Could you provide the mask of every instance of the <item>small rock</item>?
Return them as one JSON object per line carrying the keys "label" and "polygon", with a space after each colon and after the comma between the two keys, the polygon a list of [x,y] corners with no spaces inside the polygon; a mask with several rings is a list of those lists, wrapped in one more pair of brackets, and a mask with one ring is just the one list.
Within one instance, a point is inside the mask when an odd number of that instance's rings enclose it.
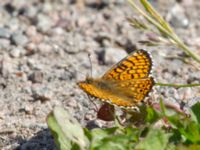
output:
{"label": "small rock", "polygon": [[71,69],[66,69],[66,71],[62,72],[61,73],[59,77],[60,80],[71,80],[76,78],[77,76],[77,74],[75,70],[70,68]]}
{"label": "small rock", "polygon": [[10,51],[10,55],[15,58],[19,58],[21,55],[25,53],[25,49],[21,47],[15,47]]}
{"label": "small rock", "polygon": [[21,112],[24,112],[29,115],[32,114],[33,110],[33,107],[31,105],[27,105],[22,107],[18,110]]}
{"label": "small rock", "polygon": [[63,28],[59,27],[57,27],[52,30],[53,34],[58,35],[62,35],[66,32]]}
{"label": "small rock", "polygon": [[26,30],[26,35],[29,37],[36,36],[37,32],[37,30],[35,26],[29,26]]}
{"label": "small rock", "polygon": [[0,38],[8,38],[6,39],[10,38],[11,34],[10,30],[5,28],[0,28]]}
{"label": "small rock", "polygon": [[37,45],[33,43],[28,43],[25,48],[26,48],[26,55],[30,55],[34,54],[37,50]]}
{"label": "small rock", "polygon": [[36,60],[32,59],[28,59],[27,62],[28,67],[29,67],[34,70],[42,70],[43,69],[43,65],[37,62]]}
{"label": "small rock", "polygon": [[72,100],[71,98],[67,104],[67,106],[70,106],[70,108],[75,108],[79,105],[77,105],[77,101],[76,100],[72,98]]}
{"label": "small rock", "polygon": [[166,17],[166,20],[171,23],[174,27],[178,27],[187,28],[189,25],[189,20],[186,16],[185,12],[183,8],[180,4],[175,4],[177,5],[174,5],[168,13]]}
{"label": "small rock", "polygon": [[182,88],[178,89],[179,100],[180,99],[182,100],[187,99],[191,99],[195,96],[192,94],[196,91],[194,90],[193,90],[190,88]]}
{"label": "small rock", "polygon": [[12,60],[8,55],[4,55],[0,62],[0,74],[4,77],[8,77],[9,74],[13,72],[14,72],[14,66],[12,62]]}
{"label": "small rock", "polygon": [[52,26],[53,25],[52,22],[51,18],[45,15],[39,14],[37,20],[38,18],[38,22],[37,27],[40,31],[45,32],[47,32]]}
{"label": "small rock", "polygon": [[40,43],[38,46],[38,51],[42,53],[43,54],[48,54],[52,52],[52,47],[49,45],[45,43]]}
{"label": "small rock", "polygon": [[28,36],[29,40],[30,41],[37,44],[38,43],[40,43],[43,39],[43,35],[38,33],[36,27],[35,26],[31,26],[29,27],[28,27],[26,31],[26,35]]}
{"label": "small rock", "polygon": [[183,72],[182,68],[179,67],[184,65],[183,61],[182,61],[178,59],[173,59],[170,63],[173,65],[170,65],[170,70],[168,71],[172,72],[176,72],[181,74],[182,70]]}
{"label": "small rock", "polygon": [[34,72],[30,75],[28,79],[32,81],[34,83],[42,83],[43,79],[43,72],[39,71],[36,71]]}
{"label": "small rock", "polygon": [[26,14],[24,14],[30,18],[32,18],[36,16],[37,14],[38,9],[35,7],[30,6],[27,10],[26,8]]}
{"label": "small rock", "polygon": [[14,33],[11,37],[11,42],[15,44],[16,45],[24,46],[28,41],[28,38],[24,35],[21,33]]}
{"label": "small rock", "polygon": [[191,6],[192,7],[194,3],[194,0],[179,0],[181,5],[183,5],[185,7],[190,7]]}
{"label": "small rock", "polygon": [[[80,34],[78,34],[70,33],[66,35],[66,41],[64,41],[65,43],[64,49],[67,53],[74,54],[80,52],[80,51],[85,49],[86,46],[83,38]],[[80,42],[77,42],[78,41]]]}
{"label": "small rock", "polygon": [[10,30],[11,31],[18,31],[20,27],[21,24],[18,18],[17,17],[14,17],[10,18],[8,22],[7,21],[6,25]]}
{"label": "small rock", "polygon": [[115,48],[106,48],[104,51],[104,56],[102,58],[104,59],[100,61],[102,61],[106,64],[114,64],[116,63],[126,56],[127,56],[127,53],[123,50]]}
{"label": "small rock", "polygon": [[92,120],[96,118],[95,114],[96,115],[94,112],[89,111],[85,114],[84,119],[85,120]]}
{"label": "small rock", "polygon": [[6,39],[0,39],[0,48],[3,49],[8,49],[8,48],[10,45],[10,40]]}
{"label": "small rock", "polygon": [[32,96],[35,100],[39,100],[43,102],[47,101],[51,99],[52,99],[53,95],[53,94],[50,89],[49,89],[45,86],[43,86],[39,84],[34,84],[32,87]]}

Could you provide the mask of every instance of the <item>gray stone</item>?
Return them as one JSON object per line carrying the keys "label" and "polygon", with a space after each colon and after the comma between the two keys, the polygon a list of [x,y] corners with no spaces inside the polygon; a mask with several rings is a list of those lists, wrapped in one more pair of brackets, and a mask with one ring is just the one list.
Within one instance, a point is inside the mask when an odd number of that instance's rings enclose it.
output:
{"label": "gray stone", "polygon": [[38,70],[42,70],[43,68],[44,67],[40,64],[34,59],[31,59],[31,58],[27,60],[27,64],[31,69]]}
{"label": "gray stone", "polygon": [[12,62],[12,59],[8,56],[10,55],[4,55],[2,58],[0,65],[0,74],[4,77],[8,77],[10,73],[12,73],[14,70],[14,64],[10,62]]}
{"label": "gray stone", "polygon": [[106,64],[114,64],[116,63],[126,56],[127,56],[127,55],[126,51],[122,50],[123,49],[113,48],[105,48],[104,52],[105,52],[104,56],[104,60]]}
{"label": "gray stone", "polygon": [[10,55],[13,57],[17,58],[24,54],[25,53],[25,49],[21,47],[15,47],[10,51]]}
{"label": "gray stone", "polygon": [[21,33],[14,33],[11,37],[11,42],[15,44],[16,45],[24,46],[25,45],[28,43],[28,38],[24,35]]}
{"label": "gray stone", "polygon": [[166,17],[166,20],[171,23],[174,27],[178,27],[187,28],[189,25],[189,20],[186,15],[184,10],[182,6],[181,8],[181,5],[177,4],[175,5],[174,5],[168,13]]}
{"label": "gray stone", "polygon": [[10,30],[6,28],[0,28],[0,38],[10,38],[11,34]]}
{"label": "gray stone", "polygon": [[28,7],[30,8],[26,10],[26,15],[31,18],[35,16],[36,16],[38,9],[37,11],[36,7]]}
{"label": "gray stone", "polygon": [[[68,53],[74,54],[79,52],[85,48],[85,44],[82,36],[78,34],[70,33],[69,32],[66,36],[66,40],[65,42],[64,40],[65,44],[64,50]],[[77,42],[78,41],[80,42]]]}
{"label": "gray stone", "polygon": [[50,29],[52,25],[52,21],[51,18],[45,15],[39,14],[37,20],[38,18],[38,22],[37,27],[40,31],[45,32],[46,32]]}
{"label": "gray stone", "polygon": [[45,86],[43,86],[39,84],[34,84],[32,88],[32,96],[34,99],[35,100],[39,100],[43,102],[48,100],[52,99],[53,95],[53,94],[50,89],[49,89]]}
{"label": "gray stone", "polygon": [[0,48],[3,49],[9,49],[10,44],[10,40],[3,38],[5,39],[1,38],[3,39],[0,38]]}
{"label": "gray stone", "polygon": [[34,83],[42,83],[43,79],[43,72],[39,71],[37,71],[33,72],[29,77],[29,81],[30,80]]}

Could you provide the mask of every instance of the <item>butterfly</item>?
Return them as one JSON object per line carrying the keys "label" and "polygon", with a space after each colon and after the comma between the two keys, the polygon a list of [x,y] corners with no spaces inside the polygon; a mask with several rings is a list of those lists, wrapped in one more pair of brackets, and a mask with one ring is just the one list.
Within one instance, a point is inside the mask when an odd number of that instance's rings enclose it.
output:
{"label": "butterfly", "polygon": [[86,77],[86,80],[78,83],[79,87],[89,95],[89,96],[94,97],[112,104],[122,107],[134,108],[138,106],[141,103],[151,90],[154,84],[154,80],[152,76],[151,77],[152,60],[149,53],[147,51],[143,50],[136,50],[120,61],[108,70],[101,78],[97,78],[95,79],[91,77]]}

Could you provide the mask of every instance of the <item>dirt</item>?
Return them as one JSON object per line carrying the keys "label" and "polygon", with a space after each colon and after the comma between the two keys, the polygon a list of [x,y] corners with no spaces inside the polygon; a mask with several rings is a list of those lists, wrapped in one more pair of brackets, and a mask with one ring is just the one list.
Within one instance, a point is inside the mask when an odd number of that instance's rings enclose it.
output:
{"label": "dirt", "polygon": [[[146,32],[139,31],[131,27],[126,18],[133,16],[140,17],[131,8],[125,0],[119,0],[101,1],[95,0],[77,1],[47,1],[33,0],[27,1],[13,0],[12,2],[8,0],[0,1],[0,111],[0,149],[6,150],[15,149],[25,150],[28,149],[36,150],[45,149],[52,150],[56,148],[46,123],[46,117],[55,106],[62,106],[70,112],[84,126],[92,122],[100,127],[104,124],[96,119],[96,114],[94,110],[94,106],[88,99],[86,94],[77,87],[77,82],[85,79],[87,74],[92,74],[93,77],[100,77],[109,67],[117,62],[133,50],[142,48],[151,53],[154,61],[153,75],[157,82],[184,84],[199,83],[200,67],[195,61],[191,59],[187,62],[183,61],[184,55],[183,51],[175,47],[169,45],[149,47],[140,44],[139,41],[147,39]],[[199,18],[200,10],[200,2],[191,0],[178,3],[172,0],[164,2],[159,0],[150,1],[163,16],[165,19],[170,14],[175,5],[180,5],[183,11],[176,15],[168,18],[176,32],[193,51],[200,55],[200,46],[199,42],[200,26]],[[186,88],[173,88],[156,86],[151,95],[151,100],[156,101],[161,97],[166,101],[177,103],[183,101],[190,106],[195,102],[200,100],[200,87]],[[180,17],[186,18],[186,22],[180,22]],[[91,56],[92,68],[89,60],[88,53]]]}

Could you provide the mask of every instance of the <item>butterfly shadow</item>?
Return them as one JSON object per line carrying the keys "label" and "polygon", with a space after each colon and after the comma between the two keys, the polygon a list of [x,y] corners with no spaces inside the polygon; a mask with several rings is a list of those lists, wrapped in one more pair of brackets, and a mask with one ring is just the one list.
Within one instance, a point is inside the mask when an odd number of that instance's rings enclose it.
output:
{"label": "butterfly shadow", "polygon": [[34,135],[36,136],[34,136],[29,139],[23,139],[21,138],[15,139],[19,145],[15,150],[41,150],[45,149],[52,150],[57,150],[56,146],[54,142],[53,137],[52,137],[49,129],[43,129],[41,130]]}

